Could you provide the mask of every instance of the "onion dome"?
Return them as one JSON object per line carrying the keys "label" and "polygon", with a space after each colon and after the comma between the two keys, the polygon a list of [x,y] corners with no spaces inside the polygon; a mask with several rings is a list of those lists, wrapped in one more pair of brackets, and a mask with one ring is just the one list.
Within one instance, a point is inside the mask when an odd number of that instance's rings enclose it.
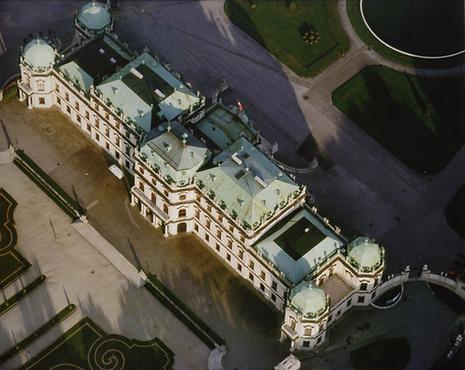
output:
{"label": "onion dome", "polygon": [[44,40],[38,38],[30,41],[24,48],[23,53],[24,61],[34,69],[44,69],[50,67],[54,64],[55,58],[55,53],[51,46],[47,44]]}
{"label": "onion dome", "polygon": [[303,281],[291,290],[289,297],[290,308],[302,315],[312,318],[316,317],[325,312],[329,305],[329,300],[325,292],[310,281]]}
{"label": "onion dome", "polygon": [[82,6],[77,15],[76,19],[79,24],[80,25],[89,31],[98,32],[104,31],[111,23],[111,16],[105,4],[93,1]]}
{"label": "onion dome", "polygon": [[358,237],[348,245],[348,252],[349,260],[356,268],[367,271],[371,271],[380,266],[382,262],[383,258],[383,251],[381,247],[368,237]]}

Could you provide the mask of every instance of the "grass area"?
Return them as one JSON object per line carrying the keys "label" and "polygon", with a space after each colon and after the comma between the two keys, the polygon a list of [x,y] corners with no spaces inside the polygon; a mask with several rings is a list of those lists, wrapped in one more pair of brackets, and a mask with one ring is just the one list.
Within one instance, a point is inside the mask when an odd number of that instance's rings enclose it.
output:
{"label": "grass area", "polygon": [[16,153],[17,157],[13,162],[34,182],[67,214],[74,219],[80,215],[84,215],[86,212],[84,208],[74,199],[70,196],[52,179],[22,150],[17,150]]}
{"label": "grass area", "polygon": [[465,142],[465,111],[463,107],[463,98],[465,94],[465,77],[452,77],[430,78],[415,76],[395,71],[383,66],[367,66],[333,92],[332,99],[335,106],[344,113],[394,155],[410,168],[424,174],[434,174],[445,166]]}
{"label": "grass area", "polygon": [[76,309],[75,305],[70,304],[53,317],[33,333],[16,344],[16,346],[4,352],[0,355],[0,363],[4,362],[21,351],[30,344],[53,327],[54,326],[62,321],[75,311]]}
{"label": "grass area", "polygon": [[462,239],[465,239],[465,183],[454,196],[449,203],[446,208],[446,218],[449,225]]}
{"label": "grass area", "polygon": [[377,341],[356,349],[350,353],[351,362],[355,370],[403,370],[407,367],[410,357],[410,346],[406,338],[402,337],[401,338],[385,339]]}
{"label": "grass area", "polygon": [[362,41],[369,47],[382,56],[395,62],[408,66],[418,68],[443,68],[455,66],[465,63],[465,57],[463,56],[438,60],[428,60],[410,57],[397,52],[387,47],[376,39],[371,33],[365,25],[361,16],[360,7],[360,0],[347,0],[347,12],[353,28]]}
{"label": "grass area", "polygon": [[6,89],[3,93],[3,97],[2,102],[8,102],[18,96],[18,88],[16,84],[16,83],[13,85],[12,85]]}
{"label": "grass area", "polygon": [[1,304],[0,305],[0,315],[4,314],[6,312],[16,305],[17,303],[29,293],[44,282],[46,278],[43,274],[36,279],[17,293],[16,294],[9,298]]}
{"label": "grass area", "polygon": [[167,370],[173,367],[174,354],[166,345],[157,338],[144,342],[117,335],[107,335],[101,328],[88,318],[84,318],[70,329],[35,358],[20,369],[47,369],[58,368],[75,369],[135,369],[139,370],[152,369]]}
{"label": "grass area", "polygon": [[153,274],[149,273],[147,283],[145,286],[148,290],[191,330],[211,349],[213,349],[217,346],[225,345],[225,340],[222,338],[215,332],[201,319],[193,312],[175,295]]}
{"label": "grass area", "polygon": [[17,241],[17,234],[14,222],[13,214],[17,204],[15,200],[3,189],[0,189],[0,289],[2,289],[12,282],[22,273],[28,269],[31,265],[21,254],[14,249]]}
{"label": "grass area", "polygon": [[337,11],[337,2],[333,0],[323,1],[311,0],[225,0],[225,12],[233,23],[257,41],[278,59],[299,75],[304,77],[315,76],[341,56],[349,49],[350,43],[341,25]]}
{"label": "grass area", "polygon": [[275,239],[276,244],[280,247],[290,256],[296,261],[319,243],[325,238],[325,234],[323,233],[306,218],[302,218]]}

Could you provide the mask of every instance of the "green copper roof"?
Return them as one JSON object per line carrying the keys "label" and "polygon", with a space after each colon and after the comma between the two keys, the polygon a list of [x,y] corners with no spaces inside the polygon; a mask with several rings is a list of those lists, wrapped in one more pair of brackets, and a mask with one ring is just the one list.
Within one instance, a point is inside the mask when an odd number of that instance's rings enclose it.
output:
{"label": "green copper roof", "polygon": [[113,74],[120,68],[126,65],[134,57],[118,41],[105,34],[90,41],[68,55],[59,63],[58,67],[66,76],[83,90],[88,92],[91,85],[97,85],[109,76]]}
{"label": "green copper roof", "polygon": [[316,317],[320,314],[323,313],[328,306],[328,298],[324,291],[316,286],[312,281],[303,281],[291,290],[289,297],[289,301],[292,308],[305,316],[312,317]]}
{"label": "green copper roof", "polygon": [[53,65],[55,60],[55,53],[51,46],[47,44],[44,40],[40,39],[33,39],[26,45],[23,51],[23,55],[25,62],[34,68],[45,68],[49,67]]}
{"label": "green copper roof", "polygon": [[181,82],[170,73],[163,66],[147,53],[145,52],[104,81],[97,88],[108,101],[117,108],[121,109],[125,116],[131,119],[145,132],[149,132],[153,123],[173,120],[181,114],[199,102],[200,98],[195,95]]}
{"label": "green copper roof", "polygon": [[111,16],[105,4],[93,1],[82,6],[78,13],[77,17],[77,21],[86,28],[93,31],[103,31],[106,27],[110,25],[111,21]]}
{"label": "green copper roof", "polygon": [[200,141],[187,131],[183,126],[176,122],[162,124],[151,132],[147,141],[141,146],[140,155],[149,165],[155,169],[160,171],[165,178],[170,178],[179,185],[183,185],[187,184],[197,171],[210,157],[210,152]]}
{"label": "green copper roof", "polygon": [[381,247],[368,237],[358,237],[348,245],[348,253],[349,259],[355,262],[356,266],[364,269],[370,269],[378,266],[382,261],[382,251]]}
{"label": "green copper roof", "polygon": [[208,193],[213,195],[219,203],[231,213],[237,215],[237,219],[247,227],[255,228],[278,209],[286,204],[301,192],[298,185],[286,175],[253,145],[244,138],[240,138],[234,143],[214,158],[213,163],[214,167],[199,172],[196,176],[197,181],[203,186]]}
{"label": "green copper roof", "polygon": [[59,70],[63,71],[63,72],[69,79],[75,83],[84,91],[89,91],[90,87],[94,82],[93,78],[83,69],[73,61],[59,67]]}
{"label": "green copper roof", "polygon": [[205,117],[197,123],[197,128],[211,141],[222,150],[226,148],[241,137],[245,137],[250,142],[255,143],[258,137],[258,133],[250,126],[249,120],[245,113],[239,111],[237,107],[227,108],[221,105],[216,105],[207,112]]}
{"label": "green copper roof", "polygon": [[279,270],[283,272],[288,280],[295,284],[299,283],[319,265],[333,255],[338,249],[342,247],[342,242],[333,232],[319,217],[314,215],[306,208],[301,208],[299,211],[289,216],[278,225],[274,231],[272,230],[261,240],[254,246],[265,258],[273,263]]}

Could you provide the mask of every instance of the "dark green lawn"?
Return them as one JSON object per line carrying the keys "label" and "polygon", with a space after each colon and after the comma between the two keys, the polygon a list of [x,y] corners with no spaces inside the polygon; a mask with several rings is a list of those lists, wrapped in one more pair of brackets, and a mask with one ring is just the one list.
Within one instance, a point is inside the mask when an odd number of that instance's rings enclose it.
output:
{"label": "dark green lawn", "polygon": [[298,260],[310,250],[318,244],[325,238],[325,234],[323,233],[309,221],[306,218],[302,218],[275,239],[275,242],[290,256],[295,260]]}
{"label": "dark green lawn", "polygon": [[163,370],[172,368],[174,355],[160,340],[155,339],[145,342],[131,340],[119,335],[108,335],[93,322],[89,318],[85,318],[70,329],[61,337],[31,361],[22,367],[22,369],[48,369],[57,367],[61,365],[65,368],[98,369],[114,369],[118,368],[144,370],[152,369]]}
{"label": "dark green lawn", "polygon": [[[333,0],[298,0],[290,1],[288,7],[285,0],[225,0],[225,11],[233,23],[247,33],[296,73],[301,76],[314,76],[323,70],[349,49],[349,41],[342,28],[337,11],[337,2]],[[311,35],[313,30],[319,37],[319,41],[315,43],[306,43],[303,37],[307,34]]]}
{"label": "dark green lawn", "polygon": [[[414,15],[406,22],[404,17],[409,16],[398,3],[411,2],[410,0],[395,1],[385,0],[387,1],[371,0],[375,1],[369,9],[385,23],[379,27],[382,27],[381,32],[388,34],[389,30],[397,30],[396,34],[392,33],[387,41],[400,43],[404,43],[408,40],[414,40],[404,47],[412,46],[417,47],[421,46],[430,48],[433,43],[431,37],[438,41],[434,45],[442,46],[445,42],[450,46],[451,40],[443,40],[446,34],[443,30],[438,31],[437,28],[430,27],[424,31],[417,31],[416,34],[422,35],[421,41],[419,37],[413,38],[411,32],[407,29],[418,23],[421,29],[421,21],[420,17]],[[465,63],[465,56],[459,56],[452,58],[437,60],[432,60],[413,58],[402,54],[390,49],[377,40],[371,33],[365,25],[362,18],[360,10],[360,0],[347,0],[347,11],[352,25],[355,31],[365,44],[382,56],[399,63],[418,68],[441,68],[453,66]],[[378,3],[384,3],[391,11],[391,21],[385,21],[388,19],[384,15],[386,11],[377,7]],[[443,22],[447,23],[447,17],[438,17],[438,22]],[[452,0],[455,5],[460,7],[460,1]],[[439,1],[433,1],[438,6],[442,6],[443,2]],[[431,10],[431,7],[423,7],[423,11]],[[418,0],[420,6],[425,0]],[[427,33],[434,35],[428,38]],[[393,22],[398,22],[394,26]],[[396,37],[397,41],[392,40]],[[458,40],[455,38],[460,43],[460,36]]]}
{"label": "dark green lawn", "polygon": [[425,78],[398,72],[382,66],[368,66],[334,91],[332,97],[334,105],[344,113],[394,155],[412,169],[424,174],[433,174],[444,168],[465,141],[465,112],[464,108],[465,90],[465,77],[441,78]]}
{"label": "dark green lawn", "polygon": [[410,346],[407,340],[403,338],[385,339],[374,342],[359,348],[351,352],[350,356],[351,362],[355,370],[403,370],[407,367],[410,357]]}
{"label": "dark green lawn", "polygon": [[17,234],[14,222],[13,214],[17,204],[15,200],[3,189],[0,189],[0,288],[3,288],[13,281],[23,272],[31,266],[29,262],[18,252],[14,248],[17,241]]}
{"label": "dark green lawn", "polygon": [[461,238],[465,239],[465,183],[454,196],[449,203],[446,208],[446,218],[449,225]]}

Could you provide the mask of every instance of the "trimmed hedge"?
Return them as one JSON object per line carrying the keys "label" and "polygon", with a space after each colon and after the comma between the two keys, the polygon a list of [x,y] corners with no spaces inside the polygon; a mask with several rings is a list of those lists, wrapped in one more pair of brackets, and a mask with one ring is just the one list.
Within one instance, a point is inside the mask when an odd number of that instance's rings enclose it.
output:
{"label": "trimmed hedge", "polygon": [[45,275],[41,275],[23,289],[8,299],[0,305],[0,315],[4,314],[6,312],[16,305],[16,304],[30,292],[33,290],[46,280],[46,279]]}
{"label": "trimmed hedge", "polygon": [[27,156],[23,150],[16,150],[17,159],[13,162],[33,181],[61,208],[72,218],[75,218],[86,213],[85,209],[75,200],[70,196],[28,156]]}
{"label": "trimmed hedge", "polygon": [[153,274],[149,273],[147,283],[145,287],[191,330],[212,350],[216,347],[225,345],[225,340],[215,332],[201,319],[193,312],[175,295]]}
{"label": "trimmed hedge", "polygon": [[46,323],[33,333],[15,345],[16,346],[8,350],[0,355],[0,364],[17,354],[34,341],[49,330],[54,326],[62,321],[66,318],[76,310],[76,306],[74,304],[70,304],[53,317]]}

